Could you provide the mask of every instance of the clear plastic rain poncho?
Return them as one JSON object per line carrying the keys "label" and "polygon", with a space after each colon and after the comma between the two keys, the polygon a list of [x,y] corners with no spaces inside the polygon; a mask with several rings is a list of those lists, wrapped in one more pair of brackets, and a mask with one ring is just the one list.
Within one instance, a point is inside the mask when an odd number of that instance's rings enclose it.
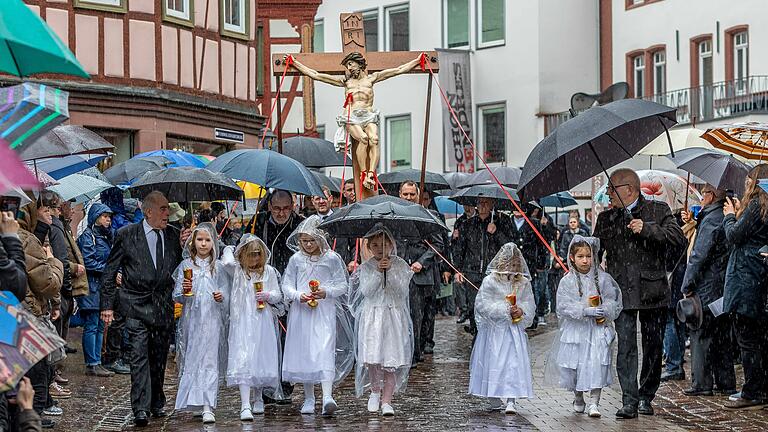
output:
{"label": "clear plastic rain poncho", "polygon": [[[470,376],[469,393],[477,396],[503,398],[533,398],[532,376],[528,347],[528,339],[525,328],[531,325],[534,319],[536,307],[531,286],[531,276],[526,262],[520,250],[513,242],[504,245],[490,263],[475,302],[475,313],[478,330],[470,361]],[[520,320],[513,320],[511,313],[513,303],[524,312]]]}
{"label": "clear plastic rain poncho", "polygon": [[[337,385],[349,373],[354,363],[354,352],[355,342],[351,311],[348,304],[348,286],[346,266],[338,254],[330,249],[323,231],[317,228],[321,221],[319,216],[314,215],[303,221],[289,237],[287,241],[288,246],[296,252],[290,259],[283,276],[282,287],[286,302],[290,303],[282,375],[284,381],[295,383],[318,383],[332,381]],[[301,302],[301,296],[313,293],[309,285],[315,285],[326,292],[326,298],[316,300],[316,306],[312,307],[309,302]],[[309,254],[304,251],[313,242],[319,249],[319,254]]]}
{"label": "clear plastic rain poncho", "polygon": [[[217,237],[214,226],[209,223],[202,223],[195,228],[186,243],[182,255],[184,259],[174,272],[175,285],[173,295],[174,301],[182,304],[182,313],[177,327],[176,358],[180,378],[175,407],[178,410],[199,408],[205,405],[216,407],[220,378],[224,376],[227,363],[227,326],[230,282],[226,272],[217,258],[219,254]],[[207,232],[212,241],[211,255],[205,259],[192,255],[191,248],[195,239],[202,232]],[[184,269],[192,269],[192,295],[183,295]],[[215,302],[213,294],[220,291],[223,296],[223,302]]]}
{"label": "clear plastic rain poncho", "polygon": [[[613,383],[612,364],[612,350],[616,334],[613,323],[622,310],[621,290],[612,277],[597,266],[600,243],[598,238],[576,235],[570,243],[568,261],[569,273],[561,279],[557,292],[557,313],[559,320],[559,335],[555,339],[545,367],[545,380],[547,384],[577,391],[588,391],[608,386]],[[592,265],[587,273],[579,272],[570,258],[575,245],[589,245],[592,252]],[[599,324],[597,317],[591,316],[587,309],[598,304],[604,312],[605,321]]]}
{"label": "clear plastic rain poncho", "polygon": [[[397,255],[396,244],[392,233],[381,225],[377,225],[363,237],[368,241],[368,248],[373,256],[362,263],[352,275],[350,282],[351,301],[357,339],[356,352],[356,393],[359,398],[368,390],[379,392],[384,388],[385,380],[394,382],[394,392],[401,392],[405,390],[412,360],[414,340],[412,324],[409,308],[409,285],[413,273],[407,263]],[[382,240],[380,250],[373,250],[370,243],[375,237],[388,239],[390,247],[386,249]],[[376,258],[377,254],[388,257],[391,263],[390,268],[383,272],[378,269],[380,260]]]}
{"label": "clear plastic rain poncho", "polygon": [[[268,265],[270,252],[264,242],[255,235],[247,234],[241,238],[236,249],[230,246],[225,248],[222,259],[225,270],[233,277],[230,309],[228,366],[226,376],[228,386],[247,385],[251,387],[265,389],[265,394],[278,399],[282,398],[280,371],[281,351],[279,327],[277,317],[285,313],[279,274],[274,268]],[[259,257],[264,266],[261,272],[245,270],[240,260],[246,260],[249,253],[255,255],[256,251],[264,255]],[[256,294],[257,283],[266,297],[260,310]]]}

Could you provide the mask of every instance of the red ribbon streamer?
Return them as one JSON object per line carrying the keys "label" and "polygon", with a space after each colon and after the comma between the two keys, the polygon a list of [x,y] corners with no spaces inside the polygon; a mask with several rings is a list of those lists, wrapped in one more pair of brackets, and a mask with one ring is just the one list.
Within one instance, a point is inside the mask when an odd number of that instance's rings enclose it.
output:
{"label": "red ribbon streamer", "polygon": [[293,64],[294,62],[293,56],[289,55],[286,57],[284,70],[280,80],[279,86],[278,86],[275,99],[273,101],[269,117],[267,118],[267,122],[264,129],[260,142],[260,148],[263,148],[263,144],[266,136],[266,133],[270,126],[272,118],[276,108],[277,101],[280,96],[282,86],[288,70]]}

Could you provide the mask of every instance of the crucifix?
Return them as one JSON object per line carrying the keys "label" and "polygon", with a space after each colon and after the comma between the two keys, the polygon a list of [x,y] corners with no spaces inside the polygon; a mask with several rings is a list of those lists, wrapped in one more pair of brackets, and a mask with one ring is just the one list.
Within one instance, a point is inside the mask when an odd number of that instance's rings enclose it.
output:
{"label": "crucifix", "polygon": [[[339,53],[312,53],[287,55],[273,54],[274,73],[276,77],[284,74],[293,76],[304,75],[312,79],[346,89],[342,109],[337,118],[339,128],[334,139],[337,150],[346,151],[345,144],[350,146],[356,193],[359,200],[374,196],[377,184],[376,171],[379,161],[379,111],[374,108],[374,84],[397,75],[409,73],[429,73],[418,66],[428,61],[433,72],[438,70],[437,52],[366,52],[362,13],[347,13],[340,16],[343,51]],[[422,159],[422,190],[425,170],[432,77],[430,73],[427,96],[427,108]]]}

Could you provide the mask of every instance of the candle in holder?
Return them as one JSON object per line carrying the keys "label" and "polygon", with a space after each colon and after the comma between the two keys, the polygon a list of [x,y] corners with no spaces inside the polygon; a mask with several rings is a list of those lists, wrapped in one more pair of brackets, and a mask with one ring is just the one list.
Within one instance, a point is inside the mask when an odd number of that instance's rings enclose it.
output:
{"label": "candle in holder", "polygon": [[[601,296],[599,295],[594,295],[589,297],[589,303],[591,307],[596,307],[601,305]],[[602,324],[606,321],[605,317],[597,317],[595,320],[597,324]]]}
{"label": "candle in holder", "polygon": [[[255,281],[257,282],[253,282],[253,286],[256,293],[259,293],[263,291],[263,282],[261,281]],[[261,300],[258,301],[257,309],[262,310],[266,307],[265,302]]]}
{"label": "candle in holder", "polygon": [[[514,294],[510,294],[506,296],[506,300],[510,303],[510,305],[516,306],[516,295]],[[522,316],[517,318],[512,318],[512,322],[514,323],[518,323],[522,320]]]}
{"label": "candle in holder", "polygon": [[[184,279],[190,281],[190,284],[191,283],[193,276],[193,272],[192,268],[184,268],[183,273]],[[191,287],[189,288],[184,288],[182,294],[185,296],[192,296],[194,295],[192,291]]]}
{"label": "candle in holder", "polygon": [[[310,280],[308,284],[311,292],[313,294],[318,291],[320,286],[320,282],[317,280],[313,279],[311,280]],[[318,302],[316,299],[312,298],[307,303],[307,305],[313,308],[317,307],[318,306]]]}

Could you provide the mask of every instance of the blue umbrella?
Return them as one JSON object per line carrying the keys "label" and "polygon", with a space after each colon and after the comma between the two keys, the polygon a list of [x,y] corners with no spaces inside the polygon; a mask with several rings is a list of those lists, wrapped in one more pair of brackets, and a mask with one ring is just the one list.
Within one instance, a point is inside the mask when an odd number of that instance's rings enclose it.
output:
{"label": "blue umbrella", "polygon": [[86,155],[71,155],[63,157],[40,159],[35,162],[38,169],[47,173],[53,178],[57,180],[82,171],[95,166],[109,155],[100,154],[96,155]]}
{"label": "blue umbrella", "polygon": [[143,158],[149,156],[163,156],[170,160],[173,163],[168,167],[182,167],[186,166],[200,168],[206,167],[206,164],[202,160],[191,153],[173,150],[156,150],[139,154],[133,157],[136,158]]}
{"label": "blue umbrella", "polygon": [[562,208],[571,206],[578,205],[578,203],[570,193],[566,191],[567,192],[561,192],[544,197],[539,200],[538,201],[541,206],[548,207]]}
{"label": "blue umbrella", "polygon": [[436,196],[433,200],[439,212],[443,214],[449,214],[458,216],[464,214],[464,209],[462,205],[456,202],[451,200],[447,197],[441,196]]}
{"label": "blue umbrella", "polygon": [[276,188],[310,196],[320,196],[324,194],[316,177],[298,161],[273,151],[264,149],[252,149],[250,150],[236,150],[225,153],[210,163],[206,168],[214,172],[221,172],[234,179],[241,180],[257,184],[265,188]]}

